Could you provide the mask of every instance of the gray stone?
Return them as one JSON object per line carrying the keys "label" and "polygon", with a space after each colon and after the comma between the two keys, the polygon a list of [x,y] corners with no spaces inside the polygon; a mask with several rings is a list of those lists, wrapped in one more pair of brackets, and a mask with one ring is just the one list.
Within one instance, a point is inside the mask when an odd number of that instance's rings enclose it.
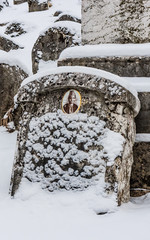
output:
{"label": "gray stone", "polygon": [[21,4],[25,2],[27,2],[27,0],[14,0],[14,4],[16,5]]}
{"label": "gray stone", "polygon": [[80,19],[76,17],[74,17],[68,14],[61,14],[57,20],[54,22],[65,21],[71,21],[79,23],[81,23],[81,19]]}
{"label": "gray stone", "polygon": [[14,22],[9,25],[8,26],[6,29],[5,34],[10,35],[10,37],[16,37],[26,33],[26,32],[23,27],[23,24],[21,23]]}
{"label": "gray stone", "polygon": [[58,66],[86,66],[95,68],[107,71],[113,73],[122,77],[150,77],[150,57],[146,57],[142,56],[138,57],[134,56],[128,57],[118,57],[114,56],[112,57],[93,57],[73,58],[69,58],[58,61]]}
{"label": "gray stone", "polygon": [[49,1],[47,0],[43,1],[45,0],[42,1],[36,0],[28,0],[29,12],[41,11],[48,10],[49,6]]}
{"label": "gray stone", "polygon": [[56,11],[53,16],[55,17],[59,16],[62,12],[63,11]]}
{"label": "gray stone", "polygon": [[21,48],[19,46],[12,41],[6,38],[0,36],[0,50],[2,50],[8,52],[11,50],[15,50]]}
{"label": "gray stone", "polygon": [[0,3],[0,12],[4,7],[8,7],[9,5],[9,4],[8,0],[1,0]]}
{"label": "gray stone", "polygon": [[136,128],[137,133],[150,133],[150,116],[149,118],[150,114],[150,92],[139,92],[138,95],[139,98],[141,103],[141,109],[135,120],[136,120]]}
{"label": "gray stone", "polygon": [[[115,192],[117,196],[117,201],[119,205],[123,202],[128,202],[130,194],[130,178],[133,155],[132,149],[135,136],[135,131],[134,116],[139,112],[139,102],[130,92],[114,82],[99,76],[91,75],[81,72],[76,73],[68,71],[68,72],[47,75],[34,80],[21,88],[17,96],[16,107],[14,111],[15,120],[15,124],[19,132],[17,140],[18,144],[18,151],[16,155],[11,185],[11,193],[14,195],[19,186],[21,179],[26,178],[32,181],[41,183],[41,187],[50,191],[63,188],[68,189],[78,189],[83,190],[90,185],[95,184],[101,176],[106,182],[105,191],[109,193]],[[124,138],[124,142],[122,148],[122,152],[115,158],[113,163],[109,162],[105,145],[99,144],[101,137],[104,138],[104,132],[112,130],[114,135],[118,133],[121,139]],[[79,112],[70,116],[62,113],[61,108],[63,94],[70,89],[74,89],[80,92],[82,97],[82,103]],[[82,153],[83,159],[78,162],[76,158]],[[96,162],[93,162],[93,150],[95,153],[95,158]],[[77,149],[73,152],[68,155],[71,149]],[[125,107],[129,110],[124,112]],[[93,138],[93,143],[90,142]],[[85,133],[84,137],[81,135]],[[74,181],[70,180],[74,178]]]}
{"label": "gray stone", "polygon": [[[134,146],[134,161],[132,169],[131,180],[131,192],[134,196],[135,194],[135,189],[136,191],[136,196],[138,196],[143,195],[149,191],[150,191],[150,142],[136,142]],[[141,191],[138,190],[142,189],[141,190]]]}
{"label": "gray stone", "polygon": [[[32,52],[32,65],[33,73],[37,72],[39,67],[38,66],[41,59],[45,61],[53,60],[57,60],[58,59],[61,52],[66,48],[72,46],[79,45],[80,43],[80,24],[78,23],[72,23],[64,26],[63,25],[59,26],[57,22],[54,27],[48,29],[45,33],[40,36],[39,37],[34,45]],[[70,28],[71,29],[73,30],[71,32]]]}
{"label": "gray stone", "polygon": [[82,0],[82,38],[83,44],[88,44],[111,43],[145,43],[150,41],[150,34],[149,36],[150,28],[150,12],[149,10],[150,0],[100,0],[102,1],[96,0]]}
{"label": "gray stone", "polygon": [[9,109],[9,108],[13,107],[13,103],[14,101],[13,99],[17,92],[19,88],[22,81],[23,80],[28,76],[19,66],[10,66],[7,64],[2,64],[1,62],[0,67],[0,102],[4,104],[1,104],[0,107],[0,121],[4,115]]}

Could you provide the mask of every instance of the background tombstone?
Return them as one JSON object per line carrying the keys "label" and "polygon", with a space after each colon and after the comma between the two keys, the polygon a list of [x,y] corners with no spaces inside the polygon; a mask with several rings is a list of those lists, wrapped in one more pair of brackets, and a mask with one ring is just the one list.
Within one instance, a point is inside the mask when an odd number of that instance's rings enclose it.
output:
{"label": "background tombstone", "polygon": [[56,61],[59,57],[60,53],[66,48],[71,46],[80,45],[81,41],[81,26],[79,23],[64,21],[62,22],[58,22],[53,25],[53,27],[49,28],[40,35],[34,45],[32,51],[32,65],[33,73],[35,74],[39,70],[39,66],[40,62]]}
{"label": "background tombstone", "polygon": [[[45,76],[38,75],[27,79],[22,87],[19,91],[14,112],[15,124],[18,130],[18,150],[16,155],[11,184],[11,194],[14,195],[22,179],[26,178],[33,182],[40,182],[42,188],[51,191],[62,189],[70,190],[73,189],[84,190],[88,187],[99,184],[100,188],[109,193],[115,193],[119,205],[123,202],[128,202],[130,194],[130,178],[133,155],[132,149],[135,136],[135,129],[134,118],[139,110],[139,101],[135,96],[121,85],[116,83],[121,80],[116,75],[107,79],[108,74],[103,72],[81,67],[59,68]],[[73,114],[67,114],[63,113],[62,108],[66,103],[62,104],[63,97],[69,91],[79,92],[82,99],[81,104],[76,102],[79,111]]]}
{"label": "background tombstone", "polygon": [[[0,102],[4,104],[1,104],[0,107],[0,122],[3,117],[5,113],[10,109],[8,108],[12,108],[14,103],[14,97],[16,94],[19,88],[21,83],[28,75],[22,68],[17,65],[12,65],[12,66],[7,63],[7,62],[9,62],[4,60],[0,62],[0,92],[1,90],[0,98]],[[14,58],[13,61],[15,61]]]}
{"label": "background tombstone", "polygon": [[28,0],[29,12],[41,11],[48,10],[49,6],[49,0]]}

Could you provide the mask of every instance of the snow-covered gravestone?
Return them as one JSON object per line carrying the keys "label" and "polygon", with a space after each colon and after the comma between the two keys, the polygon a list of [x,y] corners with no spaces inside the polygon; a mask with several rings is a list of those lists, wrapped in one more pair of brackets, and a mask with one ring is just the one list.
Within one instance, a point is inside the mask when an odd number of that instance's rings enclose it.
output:
{"label": "snow-covered gravestone", "polygon": [[25,178],[32,182],[39,182],[42,188],[51,191],[64,189],[69,190],[85,190],[91,187],[98,187],[100,193],[116,194],[116,199],[119,205],[129,200],[130,192],[129,184],[132,164],[133,160],[132,151],[135,135],[135,129],[134,118],[139,110],[139,102],[134,92],[130,92],[122,82],[119,77],[102,71],[84,67],[63,67],[48,72],[43,75],[38,74],[25,80],[22,85],[18,93],[14,110],[15,124],[18,128],[17,149],[11,183],[11,194],[14,195],[21,182]]}
{"label": "snow-covered gravestone", "polygon": [[83,44],[89,44],[112,43],[141,43],[150,42],[150,36],[149,34],[150,30],[150,9],[149,11],[150,4],[150,0],[143,1],[137,0],[127,0],[129,1],[121,0],[100,0],[102,1],[96,0],[93,1],[89,0],[82,0],[82,34]]}

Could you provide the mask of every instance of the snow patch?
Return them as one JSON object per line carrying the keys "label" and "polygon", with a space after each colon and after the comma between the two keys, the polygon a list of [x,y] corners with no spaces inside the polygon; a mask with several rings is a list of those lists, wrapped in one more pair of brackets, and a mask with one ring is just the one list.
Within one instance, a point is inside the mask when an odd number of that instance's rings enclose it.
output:
{"label": "snow patch", "polygon": [[108,44],[90,45],[86,45],[77,47],[73,47],[65,49],[61,54],[59,59],[60,61],[64,59],[71,58],[76,58],[95,57],[99,57],[118,56],[116,57],[122,56],[126,57],[127,56],[150,56],[150,43],[147,43],[143,44]]}

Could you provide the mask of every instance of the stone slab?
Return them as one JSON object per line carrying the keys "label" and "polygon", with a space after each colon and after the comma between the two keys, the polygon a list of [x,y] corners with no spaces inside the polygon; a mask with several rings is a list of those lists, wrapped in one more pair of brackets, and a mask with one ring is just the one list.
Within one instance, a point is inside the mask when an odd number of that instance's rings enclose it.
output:
{"label": "stone slab", "polygon": [[123,77],[150,77],[150,57],[143,57],[145,56],[138,57],[134,56],[130,57],[131,56],[125,57],[117,57],[113,56],[115,57],[93,57],[73,58],[69,58],[58,61],[58,66],[85,66],[99,69],[107,71],[120,76]]}

